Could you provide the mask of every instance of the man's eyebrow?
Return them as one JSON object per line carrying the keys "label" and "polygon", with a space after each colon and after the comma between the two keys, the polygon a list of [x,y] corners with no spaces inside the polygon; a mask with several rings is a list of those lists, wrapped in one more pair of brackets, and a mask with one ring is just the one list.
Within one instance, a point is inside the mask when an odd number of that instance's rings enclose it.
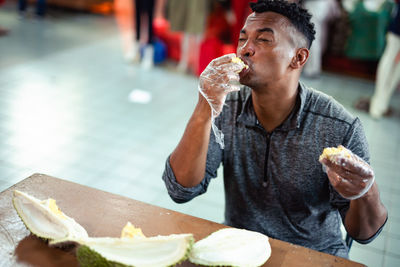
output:
{"label": "man's eyebrow", "polygon": [[270,28],[266,27],[266,28],[257,29],[257,32],[261,32],[259,33],[265,32],[269,32],[273,34],[274,34],[274,31]]}
{"label": "man's eyebrow", "polygon": [[[264,32],[269,32],[273,34],[274,34],[274,32],[271,28],[265,27],[267,28],[263,28],[257,29],[257,32],[261,33]],[[246,30],[244,29],[243,28],[240,32],[240,33],[245,34],[246,34]]]}

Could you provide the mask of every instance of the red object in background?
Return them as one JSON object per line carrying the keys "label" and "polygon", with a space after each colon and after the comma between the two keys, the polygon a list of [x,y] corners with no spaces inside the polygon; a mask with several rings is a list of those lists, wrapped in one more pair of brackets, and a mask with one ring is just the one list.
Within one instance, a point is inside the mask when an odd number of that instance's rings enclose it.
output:
{"label": "red object in background", "polygon": [[[236,15],[241,17],[242,22],[237,23],[234,28],[227,22],[225,14],[226,11],[220,6],[216,6],[212,13],[208,17],[203,41],[201,42],[199,50],[199,57],[197,67],[192,67],[192,69],[197,69],[195,74],[200,75],[201,73],[213,59],[229,53],[236,53],[237,38],[233,43],[225,44],[223,40],[230,43],[232,36],[232,32],[237,31],[237,37],[243,25],[244,19],[250,12],[248,6],[249,0],[245,1],[239,0],[237,1],[233,1],[236,5],[234,6]],[[172,32],[171,33],[169,23],[165,18],[154,18],[153,24],[154,34],[166,44],[168,58],[178,61],[180,60],[181,52],[182,33]],[[194,64],[197,60],[191,60],[190,64]]]}
{"label": "red object in background", "polygon": [[176,61],[179,61],[181,56],[181,50],[182,34],[180,33],[174,33],[170,32],[163,37],[165,38],[159,38],[164,41],[167,47],[167,52],[168,58],[170,58]]}
{"label": "red object in background", "polygon": [[209,15],[207,19],[207,23],[204,36],[204,39],[207,39],[216,37],[222,40],[230,41],[229,40],[230,36],[229,35],[231,28],[226,18],[226,12],[222,5],[216,5],[213,10]]}
{"label": "red object in background", "polygon": [[207,25],[204,39],[200,45],[199,58],[199,65],[197,69],[197,74],[200,75],[201,73],[213,59],[221,56],[225,54],[235,53],[235,47],[231,44],[224,44],[223,40],[229,41],[230,37],[231,27],[226,19],[225,11],[221,5],[218,5],[209,16],[207,20]]}
{"label": "red object in background", "polygon": [[222,41],[215,37],[214,38],[210,38],[203,41],[200,46],[200,54],[198,72],[197,74],[200,75],[201,73],[213,59],[222,55],[223,51],[223,45]]}
{"label": "red object in background", "polygon": [[180,61],[181,51],[182,33],[172,32],[170,31],[170,27],[169,23],[166,19],[162,18],[155,18],[153,21],[153,25],[154,35],[161,39],[166,45],[167,49],[167,57],[177,61]]}
{"label": "red object in background", "polygon": [[251,9],[249,5],[250,2],[254,2],[254,0],[232,0],[231,3],[232,9],[235,15],[236,19],[236,23],[233,25],[231,33],[231,40],[236,48],[237,44],[240,32],[248,15],[251,13]]}
{"label": "red object in background", "polygon": [[224,44],[222,48],[223,55],[233,53],[237,54],[236,53],[236,47],[232,44]]}
{"label": "red object in background", "polygon": [[199,65],[197,71],[197,73],[198,77],[201,73],[213,59],[219,57],[223,55],[232,53],[236,53],[236,50],[233,44],[223,44],[222,41],[217,38],[209,38],[211,39],[204,40],[201,45],[200,48],[200,52]]}
{"label": "red object in background", "polygon": [[170,26],[168,21],[166,19],[158,17],[153,20],[153,30],[154,34],[158,36],[162,35],[166,33],[170,30]]}
{"label": "red object in background", "polygon": [[[94,4],[90,5],[90,12],[97,14],[105,15],[109,15],[113,13],[113,5],[115,5],[111,2],[104,2],[102,3]],[[0,1],[1,3],[1,0]]]}
{"label": "red object in background", "polygon": [[337,73],[341,73],[346,75],[350,75],[355,77],[359,77],[371,80],[376,80],[376,72],[378,61],[374,60],[363,60],[351,59],[346,57],[340,56],[325,55],[322,60],[323,64],[322,68],[326,71]]}

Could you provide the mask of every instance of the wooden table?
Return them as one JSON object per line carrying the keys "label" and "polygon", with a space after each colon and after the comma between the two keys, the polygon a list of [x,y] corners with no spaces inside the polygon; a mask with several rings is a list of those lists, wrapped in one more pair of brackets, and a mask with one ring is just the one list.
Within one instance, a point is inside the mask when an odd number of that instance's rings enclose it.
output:
{"label": "wooden table", "polygon": [[[62,211],[69,216],[73,218],[85,228],[90,236],[95,237],[107,236],[119,238],[121,230],[128,220],[136,226],[140,227],[146,236],[165,235],[183,233],[193,233],[196,240],[203,238],[213,232],[226,226],[216,223],[120,196],[45,175],[41,174],[35,174],[0,193],[0,266],[79,266],[73,252],[48,247],[46,243],[30,234],[15,211],[12,204],[12,192],[16,189],[32,195],[40,199],[54,198]],[[344,259],[278,240],[270,238],[272,253],[270,258],[263,266],[363,266],[363,265]],[[187,261],[179,266],[196,266]]]}

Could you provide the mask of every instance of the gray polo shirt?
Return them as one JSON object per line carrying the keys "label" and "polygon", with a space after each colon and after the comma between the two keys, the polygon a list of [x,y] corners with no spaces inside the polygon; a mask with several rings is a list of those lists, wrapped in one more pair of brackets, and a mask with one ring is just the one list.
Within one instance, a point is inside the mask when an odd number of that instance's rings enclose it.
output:
{"label": "gray polo shirt", "polygon": [[210,180],[217,176],[217,170],[222,162],[223,168],[225,195],[225,225],[262,232],[271,237],[342,257],[348,257],[348,250],[342,238],[340,226],[349,207],[349,201],[341,197],[330,184],[327,176],[318,160],[324,148],[343,145],[369,163],[369,154],[367,142],[360,120],[346,111],[344,107],[328,95],[307,87],[300,83],[296,105],[289,117],[272,132],[268,132],[259,124],[253,108],[250,88],[244,87],[238,92],[232,93],[228,96],[222,113],[216,120],[216,125],[224,133],[225,149],[221,150],[212,132],[208,149],[205,177],[199,185],[191,188],[186,188],[177,183],[168,158],[163,176],[169,194],[173,200],[179,203],[187,202],[198,195],[205,193]]}

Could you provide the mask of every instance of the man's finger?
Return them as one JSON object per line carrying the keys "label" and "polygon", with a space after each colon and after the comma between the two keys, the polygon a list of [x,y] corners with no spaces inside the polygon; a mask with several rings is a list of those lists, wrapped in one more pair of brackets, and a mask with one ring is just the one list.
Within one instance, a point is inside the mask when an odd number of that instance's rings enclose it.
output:
{"label": "man's finger", "polygon": [[338,186],[341,182],[341,177],[334,171],[329,168],[327,168],[327,174],[329,179],[331,183],[334,187]]}
{"label": "man's finger", "polygon": [[222,56],[218,58],[213,59],[212,61],[212,65],[217,67],[218,66],[219,66],[232,62],[232,60],[235,56],[236,58],[236,54],[232,53],[231,54],[227,54]]}
{"label": "man's finger", "polygon": [[229,83],[233,84],[237,84],[239,82],[240,78],[238,74],[234,73],[228,73],[227,75],[229,82]]}
{"label": "man's finger", "polygon": [[350,173],[357,176],[364,177],[369,178],[367,177],[372,177],[374,174],[372,170],[369,166],[369,165],[364,162],[358,161],[360,160],[356,160],[345,158],[340,158],[337,162],[333,162],[326,158],[325,158],[321,160],[321,164],[322,163],[328,167],[342,174],[346,173]]}
{"label": "man's finger", "polygon": [[361,176],[373,176],[373,172],[369,165],[361,159],[357,157],[353,158],[341,158],[337,161],[343,168],[353,173],[357,173]]}
{"label": "man's finger", "polygon": [[336,190],[337,191],[345,198],[352,197],[359,194],[360,190],[360,186],[354,184],[348,180],[342,177],[338,174],[332,170],[328,169],[327,172],[329,181]]}

